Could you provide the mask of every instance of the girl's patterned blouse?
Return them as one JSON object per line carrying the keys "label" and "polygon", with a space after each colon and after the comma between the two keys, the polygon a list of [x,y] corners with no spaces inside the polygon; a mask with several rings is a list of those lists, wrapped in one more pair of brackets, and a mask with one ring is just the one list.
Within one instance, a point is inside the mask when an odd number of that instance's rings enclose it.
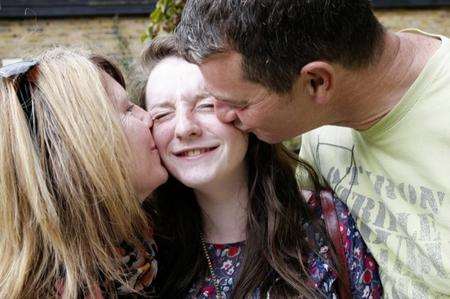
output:
{"label": "girl's patterned blouse", "polygon": [[[336,209],[340,230],[344,244],[347,265],[351,282],[351,291],[354,298],[369,298],[373,299],[380,298],[382,294],[382,289],[377,264],[365,244],[347,207],[339,200],[335,198]],[[245,241],[231,244],[207,244],[207,249],[218,281],[221,298],[229,298],[237,281],[244,259],[243,254],[245,246]],[[316,242],[320,250],[319,254],[310,252],[307,256],[307,262],[310,278],[310,284],[324,294],[326,298],[339,298],[339,294],[337,289],[338,275],[330,263],[329,250],[319,233],[314,233],[311,226],[306,226],[309,238]],[[216,298],[216,291],[210,275],[203,277],[199,277],[187,294],[186,298]],[[322,213],[318,196],[312,195],[308,202],[313,212],[322,217]],[[257,289],[251,298],[267,298],[267,294],[261,294]]]}

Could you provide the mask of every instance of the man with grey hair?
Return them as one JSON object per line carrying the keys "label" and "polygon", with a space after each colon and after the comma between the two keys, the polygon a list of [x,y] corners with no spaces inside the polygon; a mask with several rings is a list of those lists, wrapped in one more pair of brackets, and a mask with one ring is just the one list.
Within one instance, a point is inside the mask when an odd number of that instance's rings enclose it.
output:
{"label": "man with grey hair", "polygon": [[307,132],[303,136],[301,156],[310,162],[349,207],[367,244],[380,265],[386,298],[442,298],[450,296],[450,198],[450,43],[446,37],[412,30],[395,33],[387,31],[375,17],[368,0],[192,0],[187,2],[177,33],[183,55],[199,65],[206,81],[208,91],[216,98],[215,109],[222,122],[232,123],[241,130],[254,133],[262,140],[273,143]]}

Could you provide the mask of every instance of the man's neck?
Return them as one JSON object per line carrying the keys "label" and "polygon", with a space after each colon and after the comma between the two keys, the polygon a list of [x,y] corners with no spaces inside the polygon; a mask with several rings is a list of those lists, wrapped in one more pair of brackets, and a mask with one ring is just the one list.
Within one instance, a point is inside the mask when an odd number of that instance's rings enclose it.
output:
{"label": "man's neck", "polygon": [[436,52],[440,45],[439,41],[425,36],[407,33],[392,33],[386,32],[384,40],[384,48],[378,59],[376,64],[358,71],[352,71],[338,67],[336,106],[334,110],[337,114],[335,125],[345,126],[360,130],[365,130],[371,127],[392,110],[400,101],[419,75],[432,55]]}
{"label": "man's neck", "polygon": [[194,192],[202,211],[204,226],[204,231],[205,239],[209,242],[219,244],[233,243],[245,240],[246,221],[248,197],[248,191],[245,173],[244,171],[239,171],[243,173],[232,177],[228,177],[209,185],[204,188],[195,189]]}

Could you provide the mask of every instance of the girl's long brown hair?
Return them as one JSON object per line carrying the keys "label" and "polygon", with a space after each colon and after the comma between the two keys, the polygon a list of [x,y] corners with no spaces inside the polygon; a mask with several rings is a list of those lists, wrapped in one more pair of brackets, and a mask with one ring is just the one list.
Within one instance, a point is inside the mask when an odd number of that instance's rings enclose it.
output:
{"label": "girl's long brown hair", "polygon": [[[299,160],[282,145],[270,145],[259,140],[251,134],[246,159],[248,174],[249,201],[247,213],[246,242],[243,267],[233,293],[232,298],[244,298],[250,296],[257,287],[264,293],[269,292],[271,296],[278,298],[300,297],[315,298],[321,294],[307,284],[309,275],[304,261],[305,255],[313,251],[317,252],[317,248],[306,240],[305,224],[314,225],[326,238],[326,234],[319,222],[309,212],[307,204],[300,192],[295,173],[297,166],[310,180],[310,184],[313,189],[320,188],[319,179],[311,166]],[[160,245],[159,261],[161,266],[156,281],[162,298],[180,298],[185,295],[197,278],[208,275],[208,269],[201,247],[200,236],[203,228],[202,213],[192,190],[171,177],[166,184],[157,189],[154,199],[147,208],[151,213],[155,222],[157,241]],[[170,56],[179,56],[176,48],[177,44],[173,36],[167,36],[155,40],[143,53],[143,71],[141,83],[141,105],[145,106],[145,82],[152,69],[163,59]]]}
{"label": "girl's long brown hair", "polygon": [[[313,225],[323,234],[322,229],[309,211],[305,200],[299,191],[295,175],[295,165],[299,165],[312,179],[314,186],[319,187],[319,183],[313,170],[308,164],[301,162],[294,163],[294,156],[280,144],[270,145],[258,140],[255,136],[251,135],[246,160],[248,172],[249,192],[249,203],[247,213],[246,242],[243,265],[234,289],[232,298],[246,298],[258,287],[264,295],[270,288],[270,295],[276,298],[316,298],[321,295],[307,284],[309,276],[305,263],[305,255],[319,250],[307,240],[305,224]],[[200,237],[203,227],[201,209],[197,203],[192,189],[184,186],[172,177],[168,182],[156,191],[155,198],[151,203],[156,230],[157,239],[160,244],[160,272],[156,282],[160,290],[162,298],[178,298],[185,295],[196,279],[209,273],[200,244]]]}

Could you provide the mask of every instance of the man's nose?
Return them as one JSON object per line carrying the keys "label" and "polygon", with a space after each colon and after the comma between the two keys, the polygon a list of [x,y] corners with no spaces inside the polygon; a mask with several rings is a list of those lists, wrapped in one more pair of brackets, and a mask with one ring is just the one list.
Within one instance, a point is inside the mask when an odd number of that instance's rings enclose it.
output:
{"label": "man's nose", "polygon": [[202,133],[201,127],[199,125],[192,115],[188,115],[184,113],[180,113],[177,117],[176,121],[175,132],[175,136],[180,139],[184,139],[196,136],[200,136]]}
{"label": "man's nose", "polygon": [[215,101],[214,106],[215,112],[219,120],[224,123],[233,123],[238,117],[236,113],[235,109],[228,104],[220,101]]}

